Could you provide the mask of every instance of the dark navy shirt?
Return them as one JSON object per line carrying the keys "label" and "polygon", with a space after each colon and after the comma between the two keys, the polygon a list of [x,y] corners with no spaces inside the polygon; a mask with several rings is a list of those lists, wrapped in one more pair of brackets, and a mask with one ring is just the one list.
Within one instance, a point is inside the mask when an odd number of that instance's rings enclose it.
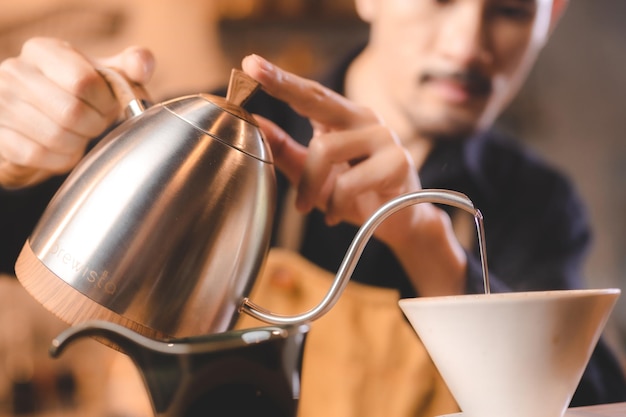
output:
{"label": "dark navy shirt", "polygon": [[[423,188],[442,188],[461,192],[467,195],[484,216],[484,221],[492,292],[577,288],[586,286],[581,273],[583,261],[590,243],[590,229],[584,206],[572,185],[566,178],[513,140],[495,131],[488,131],[462,141],[438,142],[419,172]],[[64,178],[55,178],[36,187],[17,191],[0,191],[0,272],[12,273],[18,253],[45,207]],[[619,364],[602,339],[595,350],[571,405],[586,405],[611,402],[626,401],[626,384]],[[306,219],[301,255],[327,270],[336,272],[357,230],[354,226],[343,224],[332,227],[325,225],[323,214],[315,210]],[[398,289],[402,297],[418,296],[398,261],[387,247],[372,238],[367,245],[352,276],[353,280],[367,284]],[[296,139],[305,144],[311,136],[311,125],[285,105],[260,92],[246,105],[251,112],[261,114],[275,121]],[[483,292],[483,280],[477,248],[468,250],[467,293]],[[348,60],[326,79],[325,84],[341,93]],[[287,187],[286,179],[278,174],[279,200],[284,197]],[[275,228],[281,215],[279,202]]]}

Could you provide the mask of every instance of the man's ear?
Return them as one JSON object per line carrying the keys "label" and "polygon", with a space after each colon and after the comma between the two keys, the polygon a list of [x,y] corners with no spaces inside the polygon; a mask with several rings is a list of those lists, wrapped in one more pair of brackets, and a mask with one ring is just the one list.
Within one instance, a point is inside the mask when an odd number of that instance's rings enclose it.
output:
{"label": "man's ear", "polygon": [[355,0],[356,10],[359,16],[363,21],[367,23],[371,23],[375,15],[377,0]]}
{"label": "man's ear", "polygon": [[552,7],[550,25],[550,33],[552,33],[566,9],[569,3],[569,0],[553,0]]}

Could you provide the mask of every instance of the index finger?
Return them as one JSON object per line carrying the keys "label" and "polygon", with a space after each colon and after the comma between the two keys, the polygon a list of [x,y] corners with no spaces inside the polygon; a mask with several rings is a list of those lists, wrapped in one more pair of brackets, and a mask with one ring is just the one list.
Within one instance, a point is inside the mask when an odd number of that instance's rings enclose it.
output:
{"label": "index finger", "polygon": [[315,81],[303,78],[277,67],[258,55],[249,55],[242,60],[242,67],[245,72],[260,83],[266,92],[276,98],[285,102],[301,115],[332,129],[344,129],[359,126],[374,121],[372,112],[356,104],[339,94]]}

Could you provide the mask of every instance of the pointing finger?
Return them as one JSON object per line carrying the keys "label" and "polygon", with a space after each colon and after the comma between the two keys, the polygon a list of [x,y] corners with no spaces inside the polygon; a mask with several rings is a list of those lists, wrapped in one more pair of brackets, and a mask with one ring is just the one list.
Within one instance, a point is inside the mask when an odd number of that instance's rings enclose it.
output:
{"label": "pointing finger", "polygon": [[332,130],[349,128],[371,123],[378,120],[373,112],[350,101],[341,95],[323,86],[317,82],[303,78],[283,70],[257,55],[251,55],[244,58],[241,65],[244,71],[259,82],[267,93],[287,103],[298,113]]}

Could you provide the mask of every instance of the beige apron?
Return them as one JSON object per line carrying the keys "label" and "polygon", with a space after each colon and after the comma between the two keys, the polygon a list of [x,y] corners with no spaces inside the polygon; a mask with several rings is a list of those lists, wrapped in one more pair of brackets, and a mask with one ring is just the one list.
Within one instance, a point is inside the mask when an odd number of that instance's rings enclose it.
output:
{"label": "beige apron", "polygon": [[[398,295],[396,291],[350,282],[336,305],[324,316],[313,323],[305,345],[299,417],[384,417],[434,416],[458,411],[458,407],[418,338],[397,305]],[[250,299],[277,314],[296,314],[304,312],[319,303],[328,291],[334,275],[314,265],[292,251],[272,248]],[[239,328],[259,326],[263,324],[245,315],[239,322]]]}

